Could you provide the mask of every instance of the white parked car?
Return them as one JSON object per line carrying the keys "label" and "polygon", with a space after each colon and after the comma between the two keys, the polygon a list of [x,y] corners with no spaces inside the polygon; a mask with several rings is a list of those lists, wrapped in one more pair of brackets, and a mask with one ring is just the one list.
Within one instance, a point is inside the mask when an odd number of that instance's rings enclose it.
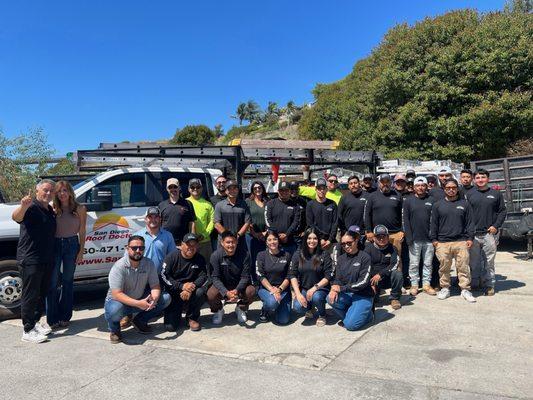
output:
{"label": "white parked car", "polygon": [[[157,205],[168,196],[165,185],[167,179],[174,177],[179,179],[182,195],[188,197],[188,183],[191,178],[201,179],[204,189],[204,195],[207,199],[216,192],[214,181],[222,172],[218,169],[163,167],[153,167],[132,167],[110,170],[91,177],[74,187],[77,201],[86,205],[88,212],[86,229],[87,233],[83,261],[76,267],[75,282],[91,282],[106,281],[109,270],[116,260],[123,256],[128,237],[134,232],[144,227],[144,217],[147,207]],[[0,319],[11,318],[19,315],[22,284],[16,261],[16,251],[20,226],[11,219],[12,212],[19,204],[10,204],[0,204]]]}

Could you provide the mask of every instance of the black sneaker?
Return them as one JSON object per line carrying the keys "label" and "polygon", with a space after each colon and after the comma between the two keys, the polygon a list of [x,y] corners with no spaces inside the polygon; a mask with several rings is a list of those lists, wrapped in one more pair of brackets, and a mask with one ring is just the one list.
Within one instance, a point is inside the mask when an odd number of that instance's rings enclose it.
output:
{"label": "black sneaker", "polygon": [[173,332],[177,331],[177,326],[176,326],[172,324],[165,324],[164,326],[165,330],[169,332]]}
{"label": "black sneaker", "polygon": [[132,323],[134,327],[139,333],[143,334],[147,334],[152,333],[152,328],[146,323],[134,319],[133,318]]}
{"label": "black sneaker", "polygon": [[261,310],[260,316],[259,317],[259,321],[262,322],[267,322],[268,320],[268,312],[264,311],[266,310]]}

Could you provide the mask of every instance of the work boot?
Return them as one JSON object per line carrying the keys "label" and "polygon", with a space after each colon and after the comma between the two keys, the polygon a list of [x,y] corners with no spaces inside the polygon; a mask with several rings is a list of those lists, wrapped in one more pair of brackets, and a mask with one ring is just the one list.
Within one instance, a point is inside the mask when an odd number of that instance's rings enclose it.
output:
{"label": "work boot", "polygon": [[397,310],[401,308],[402,306],[399,300],[395,299],[392,299],[390,302],[391,305],[394,310]]}
{"label": "work boot", "polygon": [[418,293],[419,289],[418,286],[411,286],[411,288],[409,290],[409,294],[414,297],[416,297]]}
{"label": "work boot", "polygon": [[123,330],[131,326],[132,322],[132,315],[131,314],[124,316],[120,321],[120,326],[121,330]]}
{"label": "work boot", "polygon": [[495,295],[495,291],[494,287],[488,287],[485,292],[485,295],[488,296],[493,296]]}
{"label": "work boot", "polygon": [[201,326],[200,323],[191,319],[189,319],[189,324],[190,330],[196,332],[201,330]]}
{"label": "work boot", "polygon": [[437,294],[436,290],[433,288],[428,284],[424,285],[422,290],[427,294],[433,296]]}
{"label": "work boot", "polygon": [[121,333],[119,332],[111,332],[110,335],[110,340],[112,344],[116,344],[121,342]]}

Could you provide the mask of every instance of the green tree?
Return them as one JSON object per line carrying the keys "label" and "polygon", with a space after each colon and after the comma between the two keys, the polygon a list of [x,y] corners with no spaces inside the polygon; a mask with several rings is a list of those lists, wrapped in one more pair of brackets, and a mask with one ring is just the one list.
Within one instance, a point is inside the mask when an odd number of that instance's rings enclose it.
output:
{"label": "green tree", "polygon": [[222,124],[218,124],[214,126],[213,131],[215,135],[216,139],[217,139],[221,138],[224,134],[224,130]]}
{"label": "green tree", "polygon": [[235,118],[239,120],[239,125],[242,125],[242,122],[248,118],[247,108],[247,104],[245,103],[240,103],[237,108],[236,113],[236,115],[232,117]]}
{"label": "green tree", "polygon": [[62,158],[64,159],[59,160],[59,162],[50,168],[46,171],[46,175],[66,175],[73,174],[77,173],[77,169],[76,164],[72,161],[66,158]]}
{"label": "green tree", "polygon": [[38,127],[28,129],[28,130],[12,138],[7,138],[0,130],[0,172],[0,187],[7,198],[6,201],[17,201],[27,194],[29,190],[33,190],[39,175],[45,175],[49,166],[48,161],[51,157],[54,151],[52,147],[48,142],[47,137],[43,129]]}
{"label": "green tree", "polygon": [[177,144],[199,146],[211,144],[215,143],[216,137],[215,132],[205,125],[188,125],[181,129],[177,129],[175,135],[169,142],[173,144]]}
{"label": "green tree", "polygon": [[412,26],[402,24],[391,29],[370,56],[357,62],[349,75],[338,82],[317,85],[313,92],[316,101],[313,107],[305,108],[298,130],[304,138],[339,139],[345,149],[375,149],[390,157],[433,159],[438,158],[449,158],[459,161],[504,156],[507,147],[520,139],[530,137],[533,126],[532,84],[533,80],[533,14],[515,10],[511,12],[480,14],[472,10],[453,11],[435,18],[428,18]]}
{"label": "green tree", "polygon": [[250,123],[260,123],[262,122],[261,115],[262,114],[261,109],[257,102],[253,100],[249,100],[246,104],[246,117],[245,119]]}

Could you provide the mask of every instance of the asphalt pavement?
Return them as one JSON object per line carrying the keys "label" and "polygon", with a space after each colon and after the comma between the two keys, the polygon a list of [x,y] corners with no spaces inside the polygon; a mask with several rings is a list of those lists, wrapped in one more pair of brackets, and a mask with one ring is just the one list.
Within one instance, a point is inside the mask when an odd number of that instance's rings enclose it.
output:
{"label": "asphalt pavement", "polygon": [[213,326],[208,308],[202,311],[200,333],[182,329],[176,333],[163,332],[162,318],[152,324],[155,334],[146,336],[129,329],[123,333],[125,343],[110,345],[102,308],[106,288],[99,285],[77,289],[74,318],[69,328],[54,332],[47,343],[36,345],[20,342],[22,330],[20,320],[0,322],[0,352],[3,356],[2,378],[2,399],[115,399],[166,398],[299,399],[466,399],[533,398],[533,261],[526,261],[522,251],[505,251],[497,255],[497,293],[493,298],[476,293],[478,302],[470,305],[460,297],[458,291],[452,292],[452,297],[444,301],[422,294],[414,298],[403,296],[401,310],[394,311],[387,305],[378,307],[375,322],[359,332],[349,332],[337,325],[337,319],[329,312],[327,326],[319,328],[301,318],[284,327],[258,322],[260,302],[253,303],[246,326],[237,324],[233,306],[227,306],[223,326]]}

